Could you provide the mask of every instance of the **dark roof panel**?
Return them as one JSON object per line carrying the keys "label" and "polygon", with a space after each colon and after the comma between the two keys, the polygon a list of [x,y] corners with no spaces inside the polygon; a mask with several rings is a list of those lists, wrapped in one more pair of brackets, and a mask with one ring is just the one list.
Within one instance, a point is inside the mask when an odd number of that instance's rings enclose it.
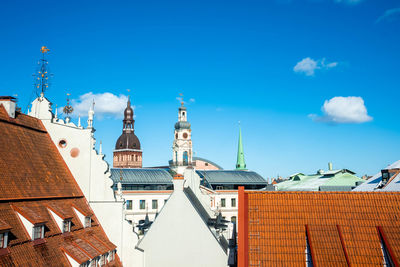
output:
{"label": "dark roof panel", "polygon": [[[145,169],[139,168],[125,169],[121,169],[111,168],[111,178],[115,184],[121,181],[122,184],[172,184],[172,177],[169,172],[163,169]],[[122,175],[122,181],[119,179]]]}
{"label": "dark roof panel", "polygon": [[267,181],[257,173],[252,171],[247,171],[225,170],[198,170],[197,173],[200,177],[205,179],[211,184],[240,184],[244,185],[255,184],[267,184]]}

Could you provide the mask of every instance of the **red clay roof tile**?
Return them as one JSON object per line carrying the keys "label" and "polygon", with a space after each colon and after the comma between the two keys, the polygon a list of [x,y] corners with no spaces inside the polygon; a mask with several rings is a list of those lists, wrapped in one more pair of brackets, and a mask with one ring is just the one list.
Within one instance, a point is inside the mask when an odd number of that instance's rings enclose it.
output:
{"label": "red clay roof tile", "polygon": [[[89,256],[85,256],[84,250],[91,255],[99,255],[105,250],[104,245],[96,242],[89,244],[85,239],[88,235],[100,240],[109,247],[108,242],[112,244],[108,239],[101,227],[73,177],[40,120],[18,113],[15,119],[9,118],[3,106],[0,105],[0,216],[0,229],[9,229],[8,253],[0,257],[0,266],[70,266],[68,260],[64,253],[71,253],[71,257],[82,263],[88,260]],[[33,229],[25,229],[18,216],[17,212],[33,223],[45,223],[45,242],[34,246],[27,232]],[[49,208],[63,219],[72,217],[71,232],[67,235],[62,233],[49,212]],[[78,217],[73,211],[73,207],[76,207],[85,214],[93,215],[92,227],[83,228]],[[113,266],[122,266],[116,254],[116,260],[109,264]],[[81,244],[84,248],[75,248],[70,246],[73,242]]]}
{"label": "red clay roof tile", "polygon": [[[374,192],[267,192],[246,191],[247,205],[239,205],[239,232],[239,263],[242,258],[247,259],[238,266],[256,266],[295,265],[304,266],[305,262],[306,234],[305,225],[308,225],[310,246],[314,249],[313,262],[315,266],[346,266],[346,254],[351,265],[382,265],[383,258],[377,226],[381,226],[387,233],[387,239],[394,252],[396,260],[400,259],[400,193]],[[244,199],[239,190],[239,204]],[[243,206],[246,210],[243,216]],[[247,216],[247,220],[242,219]],[[243,239],[243,230],[245,234]]]}

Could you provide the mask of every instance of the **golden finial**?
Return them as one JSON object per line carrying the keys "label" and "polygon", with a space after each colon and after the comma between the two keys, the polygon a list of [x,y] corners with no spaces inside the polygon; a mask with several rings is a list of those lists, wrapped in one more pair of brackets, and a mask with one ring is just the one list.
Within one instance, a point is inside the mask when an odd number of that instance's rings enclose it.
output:
{"label": "golden finial", "polygon": [[179,93],[182,107],[184,104],[183,98],[183,94],[181,93]]}
{"label": "golden finial", "polygon": [[43,54],[48,52],[49,51],[51,50],[49,49],[45,46],[42,46],[40,51],[43,53]]}

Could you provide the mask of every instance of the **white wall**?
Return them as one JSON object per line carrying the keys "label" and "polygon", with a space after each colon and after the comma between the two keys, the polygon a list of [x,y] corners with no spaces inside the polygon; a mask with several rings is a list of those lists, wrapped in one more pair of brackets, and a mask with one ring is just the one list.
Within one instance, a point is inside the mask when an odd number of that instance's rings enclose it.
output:
{"label": "white wall", "polygon": [[182,190],[175,189],[173,193],[163,209],[147,233],[139,244],[138,248],[144,250],[144,266],[149,267],[169,266],[180,267],[185,267],[189,266],[196,267],[216,267],[227,266],[227,256],[218,242],[206,224],[192,205]]}
{"label": "white wall", "polygon": [[[117,246],[117,252],[124,266],[134,266],[138,264],[133,258],[134,248],[138,241],[137,235],[133,233],[132,227],[124,218],[124,213],[123,200],[116,201],[112,187],[113,182],[110,178],[110,173],[108,164],[103,160],[104,155],[98,153],[95,149],[94,129],[77,126],[73,122],[66,123],[62,120],[55,117],[51,110],[51,104],[45,97],[39,97],[33,101],[30,115],[41,119],[45,127],[82,191],[111,242]],[[59,146],[60,140],[66,140],[66,146]],[[78,151],[80,153],[72,153]]]}

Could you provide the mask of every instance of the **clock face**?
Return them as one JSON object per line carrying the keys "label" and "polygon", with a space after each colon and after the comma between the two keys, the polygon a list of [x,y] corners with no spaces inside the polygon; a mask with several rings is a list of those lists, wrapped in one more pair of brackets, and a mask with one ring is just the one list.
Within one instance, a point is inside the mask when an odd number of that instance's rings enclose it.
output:
{"label": "clock face", "polygon": [[183,137],[185,140],[188,136],[188,134],[187,133],[183,133]]}

